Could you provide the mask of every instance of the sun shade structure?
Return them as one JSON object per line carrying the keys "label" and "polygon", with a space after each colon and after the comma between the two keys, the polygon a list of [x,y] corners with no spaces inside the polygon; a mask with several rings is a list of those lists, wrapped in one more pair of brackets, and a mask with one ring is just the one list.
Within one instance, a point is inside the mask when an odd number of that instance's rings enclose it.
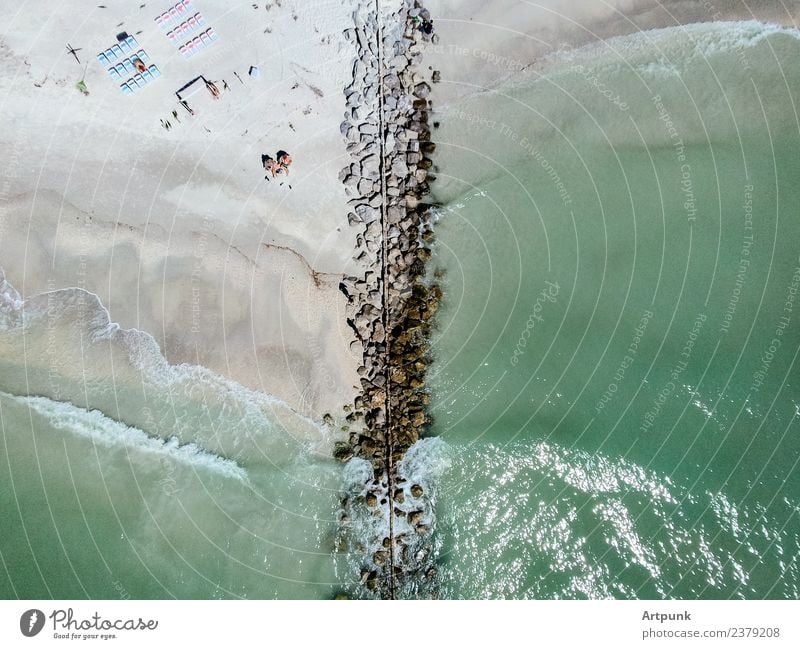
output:
{"label": "sun shade structure", "polygon": [[176,91],[176,95],[180,104],[190,113],[194,115],[195,110],[189,106],[189,99],[194,106],[200,105],[202,110],[204,103],[208,106],[219,98],[220,94],[219,87],[214,83],[206,79],[204,76],[200,75],[192,80]]}

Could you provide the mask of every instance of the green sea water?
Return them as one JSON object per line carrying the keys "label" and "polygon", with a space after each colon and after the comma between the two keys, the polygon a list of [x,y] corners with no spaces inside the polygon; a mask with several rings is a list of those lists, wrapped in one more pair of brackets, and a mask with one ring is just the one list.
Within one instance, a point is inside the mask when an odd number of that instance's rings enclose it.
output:
{"label": "green sea water", "polygon": [[196,365],[168,365],[151,336],[112,324],[97,297],[79,289],[59,290],[22,301],[0,273],[0,513],[0,597],[30,599],[329,598],[346,586],[349,576],[337,576],[334,561],[338,500],[342,485],[341,466],[331,458],[328,430],[302,417],[275,398],[246,389]]}
{"label": "green sea water", "polygon": [[440,112],[441,127],[435,131],[438,198],[442,204],[436,244],[445,297],[434,344],[435,362],[431,378],[435,432],[451,446],[451,466],[442,479],[440,526],[445,597],[796,598],[800,593],[800,434],[797,355],[800,350],[800,150],[798,34],[754,23],[725,24],[648,32],[559,58],[524,83],[498,84]]}
{"label": "green sea water", "polygon": [[[756,24],[722,24],[650,32],[555,58],[525,81],[498,84],[455,106],[437,108],[436,193],[441,203],[434,262],[446,292],[433,342],[435,361],[429,375],[436,440],[424,440],[408,457],[412,479],[436,490],[439,596],[457,598],[695,597],[796,598],[800,595],[800,497],[797,371],[800,271],[800,148],[798,34]],[[344,547],[336,551],[339,499],[348,472],[330,459],[330,433],[266,395],[254,393],[196,366],[169,366],[149,335],[116,328],[95,296],[73,289],[23,300],[0,278],[0,598],[328,598],[359,580]],[[412,583],[403,595],[430,596]]]}

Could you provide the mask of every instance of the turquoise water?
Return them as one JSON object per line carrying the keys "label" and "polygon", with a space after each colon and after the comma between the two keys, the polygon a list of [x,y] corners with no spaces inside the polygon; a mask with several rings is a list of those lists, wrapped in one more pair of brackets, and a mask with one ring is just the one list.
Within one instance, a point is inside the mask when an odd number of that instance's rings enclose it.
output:
{"label": "turquoise water", "polygon": [[77,290],[58,291],[25,301],[0,277],[0,508],[4,523],[0,528],[0,597],[133,599],[160,598],[327,598],[340,591],[349,578],[336,575],[334,556],[342,468],[330,458],[329,431],[299,416],[278,400],[245,389],[198,366],[169,366],[152,338],[135,330],[124,331],[112,324],[95,295]]}
{"label": "turquoise water", "polygon": [[[446,292],[433,345],[436,358],[430,374],[435,440],[425,440],[407,458],[410,476],[436,496],[439,596],[454,598],[796,598],[800,596],[800,491],[797,378],[800,265],[800,146],[798,34],[755,24],[726,24],[647,33],[555,58],[524,82],[497,85],[454,107],[438,107],[436,192],[441,203],[435,259]],[[95,296],[78,290],[57,291],[23,301],[0,277],[0,598],[324,598],[352,588],[359,562],[337,545],[339,497],[349,472],[330,460],[332,433],[267,395],[251,392],[198,366],[169,366],[148,334],[115,326]],[[401,594],[424,597],[431,593],[408,582]]]}
{"label": "turquoise water", "polygon": [[442,112],[437,139],[437,191],[443,204],[437,236],[446,297],[434,346],[436,360],[431,379],[436,432],[452,447],[452,466],[442,479],[443,592],[447,597],[775,597],[799,596],[800,491],[797,378],[800,309],[794,301],[800,282],[800,123],[797,116],[799,35],[751,23],[648,32],[552,62],[545,73],[513,86],[502,84]]}

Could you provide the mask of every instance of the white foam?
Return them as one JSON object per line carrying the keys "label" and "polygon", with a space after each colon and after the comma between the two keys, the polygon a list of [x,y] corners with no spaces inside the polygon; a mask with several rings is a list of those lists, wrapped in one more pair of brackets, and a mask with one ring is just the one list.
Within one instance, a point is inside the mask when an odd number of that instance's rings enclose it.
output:
{"label": "white foam", "polygon": [[[10,391],[42,394],[63,401],[83,402],[84,388],[90,385],[85,397],[90,407],[108,411],[109,405],[101,391],[141,384],[137,403],[115,399],[115,407],[123,410],[122,417],[159,437],[174,435],[183,443],[195,442],[213,452],[247,461],[283,461],[288,453],[297,450],[327,452],[331,434],[327,429],[295,411],[283,401],[271,395],[249,389],[202,366],[189,364],[171,365],[163,355],[155,339],[148,333],[135,329],[123,329],[115,323],[97,295],[81,288],[65,288],[32,296],[24,300],[0,274],[0,332],[17,333],[23,330],[30,333],[27,356],[16,361],[28,368],[25,388],[11,387]],[[82,368],[76,380],[84,384],[77,391],[62,387],[63,395],[48,392],[54,376],[49,372],[36,384],[35,366],[31,362],[35,335],[46,340],[55,329],[64,337],[64,347],[57,350],[60,366]],[[128,360],[127,368],[113,363],[113,349],[121,350]],[[152,417],[140,418],[143,407],[153,410]],[[188,413],[187,404],[193,404],[196,410]],[[289,441],[295,447],[287,451]],[[97,363],[107,366],[98,370]],[[114,382],[108,381],[113,371]]]}
{"label": "white foam", "polygon": [[[616,37],[569,51],[560,51],[549,60],[551,64],[565,63],[583,63],[596,70],[610,67],[621,68],[622,62],[645,67],[636,69],[659,74],[677,74],[701,61],[720,55],[756,47],[767,39],[777,35],[785,35],[800,41],[800,30],[754,20],[705,23],[695,23],[679,26],[640,31],[634,34]],[[653,60],[659,61],[658,65],[652,64]]]}
{"label": "white foam", "polygon": [[86,410],[70,404],[35,396],[16,396],[0,391],[0,396],[26,406],[47,420],[49,427],[88,439],[94,444],[108,448],[118,448],[125,447],[131,452],[168,458],[192,468],[206,470],[219,475],[245,482],[247,481],[247,472],[233,461],[208,452],[193,443],[181,445],[175,437],[164,440],[149,436],[141,430],[114,420],[95,410]]}

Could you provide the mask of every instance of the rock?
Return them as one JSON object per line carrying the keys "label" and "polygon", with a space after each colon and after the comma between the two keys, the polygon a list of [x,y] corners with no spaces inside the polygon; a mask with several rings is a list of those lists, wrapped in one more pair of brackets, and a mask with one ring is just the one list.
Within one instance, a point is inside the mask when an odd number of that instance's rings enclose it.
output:
{"label": "rock", "polygon": [[353,457],[353,450],[349,443],[340,441],[335,443],[334,448],[333,455],[335,459],[342,462],[346,462],[348,460]]}
{"label": "rock", "polygon": [[425,82],[421,82],[415,86],[413,91],[414,95],[420,98],[426,98],[429,96],[431,89],[430,85]]}
{"label": "rock", "polygon": [[418,484],[413,484],[410,489],[411,495],[415,498],[419,498],[423,495],[424,491],[422,487]]}
{"label": "rock", "polygon": [[378,499],[376,495],[372,493],[368,493],[365,500],[368,507],[373,508],[377,507],[378,503]]}

